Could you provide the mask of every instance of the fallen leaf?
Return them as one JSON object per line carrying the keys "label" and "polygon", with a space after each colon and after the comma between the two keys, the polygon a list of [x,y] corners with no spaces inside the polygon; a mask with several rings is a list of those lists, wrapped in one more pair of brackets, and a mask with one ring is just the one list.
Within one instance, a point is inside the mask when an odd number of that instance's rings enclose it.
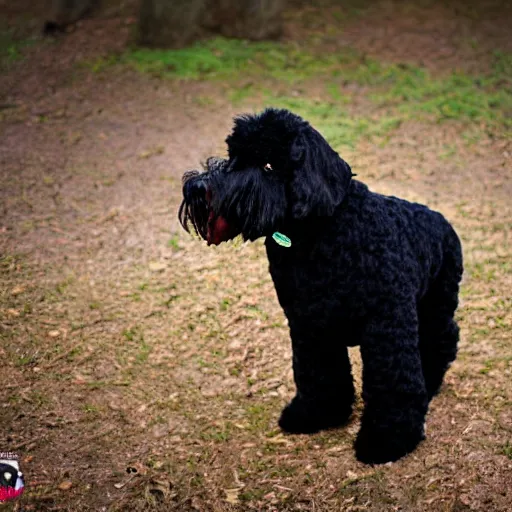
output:
{"label": "fallen leaf", "polygon": [[20,316],[20,312],[18,310],[14,309],[7,309],[7,313],[11,316],[15,317],[19,317]]}
{"label": "fallen leaf", "polygon": [[61,490],[69,490],[72,486],[73,485],[71,481],[64,481],[60,483],[58,487]]}
{"label": "fallen leaf", "polygon": [[231,504],[235,505],[239,503],[239,499],[238,494],[240,490],[240,488],[235,488],[231,489],[224,489],[224,491],[226,495],[226,501]]}
{"label": "fallen leaf", "polygon": [[49,337],[55,338],[61,335],[59,330],[51,330],[53,331],[49,331],[48,334]]}
{"label": "fallen leaf", "polygon": [[21,286],[16,286],[11,290],[11,294],[16,296],[24,292],[25,291],[25,287]]}
{"label": "fallen leaf", "polygon": [[266,439],[266,443],[277,444],[290,445],[293,443],[287,439],[281,434],[277,434],[277,435],[271,438]]}
{"label": "fallen leaf", "polygon": [[357,479],[358,477],[358,475],[354,472],[350,470],[349,469],[346,473],[347,478],[352,479]]}
{"label": "fallen leaf", "polygon": [[164,153],[164,148],[160,146],[152,148],[150,148],[140,153],[139,156],[140,159],[146,159],[156,155],[159,155]]}
{"label": "fallen leaf", "polygon": [[150,262],[149,265],[149,269],[153,272],[160,272],[164,271],[167,267],[167,264],[159,262]]}

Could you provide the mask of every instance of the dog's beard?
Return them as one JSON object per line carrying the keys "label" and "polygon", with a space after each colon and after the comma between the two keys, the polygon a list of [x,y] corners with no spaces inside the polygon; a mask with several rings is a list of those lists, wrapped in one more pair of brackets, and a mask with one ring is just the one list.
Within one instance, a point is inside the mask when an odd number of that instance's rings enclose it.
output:
{"label": "dog's beard", "polygon": [[266,175],[264,170],[256,167],[242,170],[205,173],[190,179],[184,185],[184,198],[179,213],[180,222],[185,229],[190,232],[190,225],[197,234],[207,241],[208,245],[217,245],[241,234],[245,240],[253,240],[271,233],[282,223],[286,211],[285,184],[273,174]]}
{"label": "dog's beard", "polygon": [[207,230],[209,214],[209,207],[206,197],[207,187],[207,183],[198,172],[190,171],[183,176],[183,192],[184,198],[180,206],[178,217],[183,228],[190,233],[192,232],[207,240]]}

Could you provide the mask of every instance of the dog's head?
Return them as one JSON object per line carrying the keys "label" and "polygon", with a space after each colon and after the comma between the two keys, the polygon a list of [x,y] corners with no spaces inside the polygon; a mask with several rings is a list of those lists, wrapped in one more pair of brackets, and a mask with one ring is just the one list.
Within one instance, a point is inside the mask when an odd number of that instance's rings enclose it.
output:
{"label": "dog's head", "polygon": [[268,109],[257,115],[244,115],[236,118],[233,131],[226,139],[229,156],[228,160],[211,158],[206,162],[206,172],[189,171],[183,175],[183,200],[179,213],[180,222],[188,232],[191,223],[194,230],[210,244],[218,244],[241,234],[245,240],[252,240],[271,234],[277,230],[285,230],[288,222],[300,220],[312,216],[330,216],[342,201],[348,189],[352,174],[349,166],[311,125],[296,115],[286,110]]}

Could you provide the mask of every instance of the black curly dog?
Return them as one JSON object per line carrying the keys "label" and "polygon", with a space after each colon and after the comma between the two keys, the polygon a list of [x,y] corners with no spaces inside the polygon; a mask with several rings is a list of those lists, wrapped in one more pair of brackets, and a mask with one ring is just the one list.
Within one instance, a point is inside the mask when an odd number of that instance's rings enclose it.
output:
{"label": "black curly dog", "polygon": [[[293,367],[297,393],[283,411],[279,423],[284,432],[311,433],[345,424],[350,417],[354,400],[354,389],[347,346],[360,345],[363,364],[363,396],[365,407],[355,446],[357,459],[367,463],[383,463],[396,460],[413,450],[425,436],[424,424],[429,402],[441,386],[444,374],[456,356],[459,329],[454,319],[463,267],[460,242],[454,230],[442,215],[421,205],[371,192],[363,183],[354,180],[349,166],[308,122],[286,110],[268,109],[258,115],[244,115],[236,119],[234,129],[227,139],[229,160],[209,158],[206,172],[188,171],[183,178],[184,199],[179,212],[180,222],[187,231],[192,227],[209,244],[217,244],[241,234],[246,241],[264,237],[271,273],[279,301],[289,321],[293,352]],[[272,236],[276,231],[291,239],[291,248],[278,245]]]}

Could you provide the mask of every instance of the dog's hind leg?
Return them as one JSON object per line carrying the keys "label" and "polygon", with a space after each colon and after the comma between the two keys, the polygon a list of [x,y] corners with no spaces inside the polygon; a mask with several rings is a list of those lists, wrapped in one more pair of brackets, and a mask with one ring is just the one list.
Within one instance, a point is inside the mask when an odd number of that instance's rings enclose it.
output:
{"label": "dog's hind leg", "polygon": [[283,411],[279,421],[280,427],[285,431],[291,433],[313,433],[321,430],[340,426],[347,422],[351,414],[355,395],[350,363],[347,347],[340,342],[339,331],[336,336],[334,330],[326,332],[321,329],[307,328],[299,328],[291,326],[294,377],[297,389],[296,395]]}
{"label": "dog's hind leg", "polygon": [[361,352],[363,363],[363,398],[365,405],[360,428],[355,444],[356,455],[359,460],[366,463],[383,463],[396,460],[414,450],[417,445],[424,437],[424,421],[428,405],[427,395],[422,372],[419,348],[417,315],[414,300],[394,299],[388,296],[374,316],[370,318],[365,328],[361,344]]}
{"label": "dog's hind leg", "polygon": [[441,386],[445,373],[456,356],[459,336],[459,329],[454,319],[454,313],[458,304],[459,283],[462,273],[462,258],[458,239],[450,238],[441,269],[433,283],[425,295],[420,301],[418,310],[419,318],[419,330],[421,361],[429,400],[436,395]]}

